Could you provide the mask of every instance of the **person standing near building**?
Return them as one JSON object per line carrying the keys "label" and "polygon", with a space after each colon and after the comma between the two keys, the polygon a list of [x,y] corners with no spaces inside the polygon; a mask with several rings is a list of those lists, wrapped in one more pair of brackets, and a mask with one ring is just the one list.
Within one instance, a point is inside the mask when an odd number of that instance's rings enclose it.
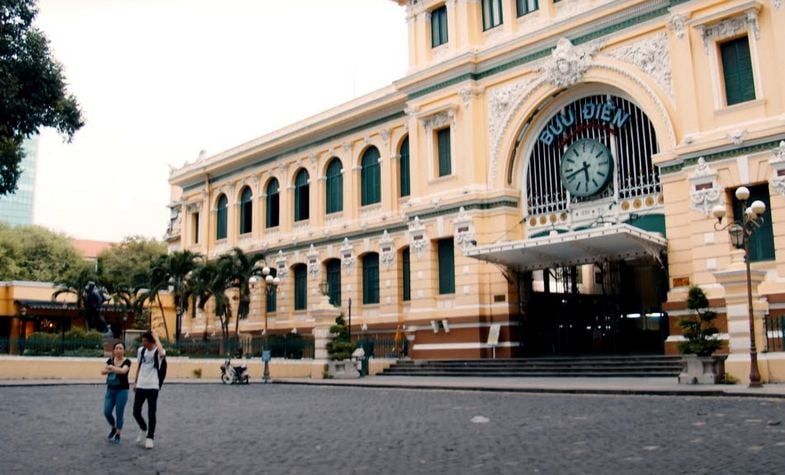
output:
{"label": "person standing near building", "polygon": [[124,412],[128,397],[129,386],[128,375],[131,365],[131,361],[125,357],[125,345],[121,342],[116,342],[113,348],[113,355],[106,361],[106,365],[101,373],[107,376],[106,384],[107,384],[104,403],[104,415],[111,428],[108,438],[109,441],[118,444],[120,443],[122,429],[124,422]]}
{"label": "person standing near building", "polygon": [[[141,338],[142,345],[138,351],[139,366],[136,378],[133,414],[141,430],[136,440],[139,445],[144,444],[145,449],[152,449],[154,445],[154,436],[156,425],[157,402],[161,381],[159,373],[166,355],[165,350],[156,332],[152,331],[143,334]],[[148,407],[148,420],[146,423],[142,415],[142,407],[146,400]]]}

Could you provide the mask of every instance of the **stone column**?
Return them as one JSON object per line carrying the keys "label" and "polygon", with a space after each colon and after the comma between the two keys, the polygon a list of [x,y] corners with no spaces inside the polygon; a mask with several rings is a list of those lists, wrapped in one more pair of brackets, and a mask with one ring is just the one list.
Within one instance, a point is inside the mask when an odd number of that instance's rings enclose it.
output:
{"label": "stone column", "polygon": [[332,339],[329,329],[335,323],[335,319],[341,314],[340,309],[332,306],[329,302],[329,297],[325,295],[319,295],[318,299],[315,305],[311,306],[309,311],[315,323],[313,328],[314,342],[314,360],[311,371],[311,379],[322,379],[326,371],[328,356],[326,346]]}
{"label": "stone column", "polygon": [[[750,351],[749,318],[746,269],[744,261],[744,253],[741,249],[733,252],[731,265],[725,270],[714,272],[715,277],[725,290],[725,298],[728,327],[730,354],[726,362],[726,371],[743,381],[749,381]],[[760,298],[758,289],[760,284],[765,278],[766,272],[762,270],[751,269],[751,281],[756,348],[759,356],[759,368],[762,380],[767,380],[768,373],[765,363],[760,359],[760,355],[765,346],[765,340],[763,319],[768,310],[768,303]]]}

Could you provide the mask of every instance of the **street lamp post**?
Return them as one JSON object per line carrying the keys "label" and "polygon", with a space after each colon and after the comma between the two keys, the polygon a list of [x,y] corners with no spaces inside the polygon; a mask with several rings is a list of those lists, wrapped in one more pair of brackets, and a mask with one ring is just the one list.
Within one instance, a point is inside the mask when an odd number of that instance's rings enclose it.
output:
{"label": "street lamp post", "polygon": [[763,222],[763,215],[766,210],[766,205],[762,201],[757,200],[747,205],[750,194],[749,188],[742,186],[735,190],[735,197],[741,202],[742,216],[737,220],[732,221],[725,225],[721,223],[726,214],[725,206],[720,205],[713,207],[712,214],[717,220],[714,226],[716,230],[728,230],[733,245],[738,249],[743,249],[746,269],[746,280],[748,303],[748,317],[750,340],[750,388],[761,388],[762,384],[758,366],[754,324],[751,278],[749,244],[750,238]]}
{"label": "street lamp post", "polygon": [[[263,383],[269,383],[270,379],[269,366],[270,355],[268,341],[269,343],[268,318],[267,301],[269,296],[275,293],[277,287],[280,283],[280,278],[271,274],[271,270],[268,266],[264,265],[261,269],[262,276],[261,281],[264,291],[264,301],[262,304],[264,307],[264,347],[262,351],[262,356],[264,365],[263,374]],[[261,261],[256,264],[261,266]]]}

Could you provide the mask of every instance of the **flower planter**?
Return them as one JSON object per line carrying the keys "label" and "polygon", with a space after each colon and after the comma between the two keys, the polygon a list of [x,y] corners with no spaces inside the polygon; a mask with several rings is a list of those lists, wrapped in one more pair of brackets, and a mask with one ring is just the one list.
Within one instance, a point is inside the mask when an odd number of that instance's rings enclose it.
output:
{"label": "flower planter", "polygon": [[691,354],[682,356],[682,360],[683,368],[678,377],[679,384],[718,384],[721,380],[724,374],[724,363],[727,358],[727,355],[717,356],[700,356]]}
{"label": "flower planter", "polygon": [[327,377],[335,379],[355,379],[360,377],[360,374],[354,362],[348,358],[344,360],[339,360],[335,361],[331,360],[327,362]]}

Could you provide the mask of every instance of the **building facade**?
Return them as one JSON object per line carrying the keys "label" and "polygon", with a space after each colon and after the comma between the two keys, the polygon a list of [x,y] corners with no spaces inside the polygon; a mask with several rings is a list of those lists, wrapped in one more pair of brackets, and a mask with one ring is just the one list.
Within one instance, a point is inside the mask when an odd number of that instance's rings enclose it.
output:
{"label": "building facade", "polygon": [[26,140],[23,144],[24,156],[20,163],[21,173],[17,182],[17,190],[12,194],[0,197],[0,221],[15,225],[28,225],[33,224],[33,219],[35,188],[36,162],[39,138],[36,136]]}
{"label": "building facade", "polygon": [[[172,172],[170,249],[192,249],[213,258],[235,247],[261,253],[283,281],[274,296],[255,295],[250,318],[239,325],[246,332],[306,330],[314,324],[310,309],[326,281],[331,301],[352,318],[355,331],[406,335],[410,357],[441,358],[603,353],[674,353],[681,338],[678,324],[690,285],[701,285],[717,313],[731,373],[745,378],[749,346],[744,272],[726,231],[717,231],[711,209],[722,205],[731,218],[742,215],[732,191],[743,184],[768,207],[762,227],[754,234],[751,253],[755,322],[764,378],[785,379],[781,341],[771,326],[785,310],[785,92],[780,86],[785,68],[785,7],[780,0],[397,0],[407,13],[409,68],[406,76],[388,87],[212,157],[203,157]],[[209,312],[190,322],[192,335],[211,325]]]}

